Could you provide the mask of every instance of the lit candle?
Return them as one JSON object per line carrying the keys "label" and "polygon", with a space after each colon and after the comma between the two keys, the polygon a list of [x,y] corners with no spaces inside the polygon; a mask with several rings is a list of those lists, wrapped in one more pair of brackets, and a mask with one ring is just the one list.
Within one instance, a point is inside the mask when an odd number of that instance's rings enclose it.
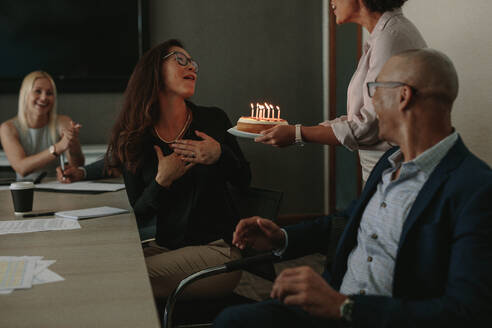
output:
{"label": "lit candle", "polygon": [[253,103],[250,103],[251,107],[251,117],[255,116],[254,115],[254,107]]}
{"label": "lit candle", "polygon": [[276,118],[280,119],[280,107],[278,106],[276,106],[276,108],[278,111],[278,117]]}
{"label": "lit candle", "polygon": [[267,113],[266,118],[269,119],[270,117],[270,108],[269,106],[266,102],[264,103],[266,108],[267,108]]}
{"label": "lit candle", "polygon": [[259,110],[260,112],[259,106],[260,106],[257,102],[256,105],[256,117],[258,120],[259,116]]}

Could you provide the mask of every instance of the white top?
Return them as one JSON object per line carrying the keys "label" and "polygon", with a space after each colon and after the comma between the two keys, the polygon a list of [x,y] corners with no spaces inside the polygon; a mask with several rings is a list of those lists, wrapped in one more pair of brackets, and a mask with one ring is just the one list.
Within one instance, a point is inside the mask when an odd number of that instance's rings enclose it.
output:
{"label": "white top", "polygon": [[[57,141],[51,140],[49,126],[47,125],[41,128],[28,128],[27,133],[23,133],[17,118],[13,120],[14,125],[18,132],[19,137],[19,141],[23,148],[26,155],[29,156],[39,153],[47,149]],[[17,179],[35,179],[41,172],[47,172],[49,176],[56,176],[56,167],[60,164],[59,160],[53,160],[45,166],[23,177],[17,173],[16,174]],[[57,139],[58,137],[58,131],[57,133]]]}

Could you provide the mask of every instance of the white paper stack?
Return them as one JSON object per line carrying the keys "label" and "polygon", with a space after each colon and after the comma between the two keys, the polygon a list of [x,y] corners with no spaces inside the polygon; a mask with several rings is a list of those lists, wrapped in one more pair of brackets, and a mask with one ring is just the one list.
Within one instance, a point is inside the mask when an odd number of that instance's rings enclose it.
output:
{"label": "white paper stack", "polygon": [[56,181],[54,182],[40,183],[35,185],[35,189],[57,190],[62,191],[89,191],[102,192],[117,191],[125,188],[125,184],[115,183],[105,183],[89,181],[82,181],[71,183],[61,183]]}
{"label": "white paper stack", "polygon": [[21,233],[35,232],[39,231],[58,230],[65,230],[80,229],[81,227],[79,223],[73,220],[61,218],[50,218],[46,219],[38,219],[18,220],[0,221],[0,235],[4,234]]}
{"label": "white paper stack", "polygon": [[93,218],[107,216],[116,215],[125,213],[129,212],[128,210],[106,206],[101,207],[91,208],[77,210],[63,211],[55,212],[55,216],[70,219],[76,219],[74,220]]}
{"label": "white paper stack", "polygon": [[8,256],[0,256],[0,294],[10,294],[13,290],[30,288],[34,285],[65,280],[64,278],[47,268],[56,261],[54,260],[41,260],[44,258],[40,256],[24,256],[20,257]]}

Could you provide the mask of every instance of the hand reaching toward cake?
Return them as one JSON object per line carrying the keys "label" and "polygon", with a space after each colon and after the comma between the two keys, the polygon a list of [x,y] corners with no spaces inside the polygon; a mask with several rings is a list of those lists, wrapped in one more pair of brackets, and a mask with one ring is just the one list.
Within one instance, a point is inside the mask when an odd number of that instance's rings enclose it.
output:
{"label": "hand reaching toward cake", "polygon": [[295,126],[291,125],[277,125],[277,126],[261,132],[262,136],[255,138],[255,142],[260,142],[266,144],[272,145],[276,147],[283,147],[288,146],[294,144],[295,140]]}
{"label": "hand reaching toward cake", "polygon": [[209,165],[216,163],[220,157],[222,151],[220,144],[216,140],[204,133],[196,130],[194,134],[203,139],[199,141],[187,139],[183,139],[175,140],[177,141],[169,146],[174,150],[174,152],[181,157],[181,159],[187,162]]}

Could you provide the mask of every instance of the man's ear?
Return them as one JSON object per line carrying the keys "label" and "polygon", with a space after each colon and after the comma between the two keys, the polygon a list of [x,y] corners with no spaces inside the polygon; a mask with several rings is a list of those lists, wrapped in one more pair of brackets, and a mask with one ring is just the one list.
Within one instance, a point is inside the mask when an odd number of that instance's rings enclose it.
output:
{"label": "man's ear", "polygon": [[403,111],[409,109],[409,105],[411,101],[414,96],[414,91],[408,86],[404,86],[400,88],[399,108],[399,109]]}

